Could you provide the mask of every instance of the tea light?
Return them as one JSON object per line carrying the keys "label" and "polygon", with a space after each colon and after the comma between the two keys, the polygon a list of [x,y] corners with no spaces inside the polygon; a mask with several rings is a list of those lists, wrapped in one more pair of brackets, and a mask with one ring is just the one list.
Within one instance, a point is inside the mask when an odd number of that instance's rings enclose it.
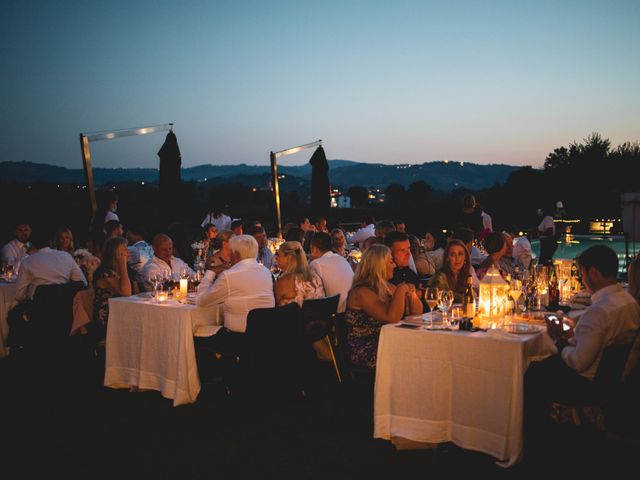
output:
{"label": "tea light", "polygon": [[156,296],[156,301],[159,303],[163,303],[167,301],[168,297],[168,292],[161,290],[163,291],[157,291]]}
{"label": "tea light", "polygon": [[180,279],[180,291],[183,296],[186,297],[188,293],[188,280],[187,278],[184,278]]}

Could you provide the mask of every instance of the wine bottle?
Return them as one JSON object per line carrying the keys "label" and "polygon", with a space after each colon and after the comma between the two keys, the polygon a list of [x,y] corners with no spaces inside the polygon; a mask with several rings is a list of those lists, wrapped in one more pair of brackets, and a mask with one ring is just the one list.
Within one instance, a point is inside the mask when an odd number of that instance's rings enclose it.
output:
{"label": "wine bottle", "polygon": [[468,274],[467,279],[467,284],[462,300],[463,316],[469,318],[473,318],[475,315],[475,295],[473,289],[473,285],[472,276]]}
{"label": "wine bottle", "polygon": [[549,300],[548,305],[552,307],[558,307],[560,298],[559,291],[559,285],[555,269],[552,265],[549,282],[548,289]]}

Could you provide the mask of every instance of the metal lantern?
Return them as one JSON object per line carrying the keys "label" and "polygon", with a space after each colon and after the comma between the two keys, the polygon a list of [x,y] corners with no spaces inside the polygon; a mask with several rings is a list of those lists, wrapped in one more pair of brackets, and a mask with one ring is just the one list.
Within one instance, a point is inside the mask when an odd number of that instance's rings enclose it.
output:
{"label": "metal lantern", "polygon": [[492,266],[480,282],[478,309],[481,328],[493,328],[505,316],[508,301],[509,287],[508,282],[503,279],[498,269]]}

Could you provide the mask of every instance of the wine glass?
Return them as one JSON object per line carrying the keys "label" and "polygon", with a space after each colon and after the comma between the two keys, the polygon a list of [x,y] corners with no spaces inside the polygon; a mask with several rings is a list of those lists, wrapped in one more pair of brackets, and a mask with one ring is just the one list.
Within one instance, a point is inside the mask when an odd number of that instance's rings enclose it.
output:
{"label": "wine glass", "polygon": [[435,287],[426,287],[424,295],[425,301],[430,309],[430,315],[429,319],[430,323],[430,326],[433,326],[433,311],[438,303],[439,297],[439,289]]}
{"label": "wine glass", "polygon": [[453,302],[453,291],[449,290],[441,290],[438,300],[438,306],[439,310],[443,312],[443,327],[448,328],[449,324],[447,316],[448,309],[452,306]]}
{"label": "wine glass", "polygon": [[511,280],[510,296],[513,298],[514,304],[514,313],[517,313],[518,307],[518,301],[522,293],[523,285],[522,280],[515,278]]}

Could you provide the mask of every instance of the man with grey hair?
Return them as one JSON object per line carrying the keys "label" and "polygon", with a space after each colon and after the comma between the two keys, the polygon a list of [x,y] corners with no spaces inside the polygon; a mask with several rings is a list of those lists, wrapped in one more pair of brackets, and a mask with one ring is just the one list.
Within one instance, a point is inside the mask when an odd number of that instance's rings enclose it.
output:
{"label": "man with grey hair", "polygon": [[243,334],[246,330],[246,321],[249,311],[258,308],[267,308],[276,306],[273,291],[273,279],[269,270],[257,262],[258,244],[254,237],[250,235],[238,235],[231,238],[229,242],[232,252],[232,267],[217,275],[211,270],[207,271],[198,289],[196,301],[198,306],[222,305],[225,330]]}

